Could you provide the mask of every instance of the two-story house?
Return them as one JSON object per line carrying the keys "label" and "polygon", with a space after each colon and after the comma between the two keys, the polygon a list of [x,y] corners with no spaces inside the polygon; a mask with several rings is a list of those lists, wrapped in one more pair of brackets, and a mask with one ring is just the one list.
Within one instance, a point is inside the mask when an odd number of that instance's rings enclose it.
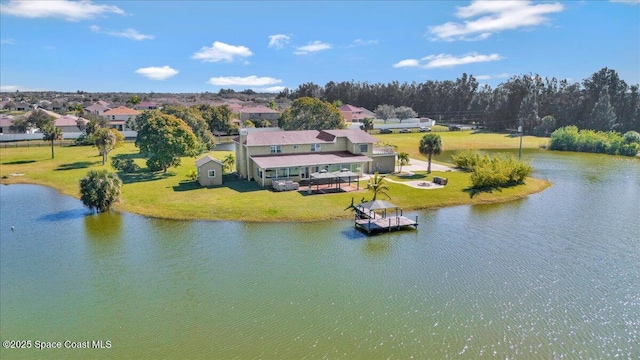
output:
{"label": "two-story house", "polygon": [[356,129],[350,130],[256,131],[249,129],[241,129],[239,137],[235,139],[236,170],[244,179],[257,181],[263,186],[271,185],[272,181],[278,179],[291,179],[295,181],[302,181],[309,180],[311,174],[324,170],[331,172],[339,171],[345,169],[359,174],[377,171],[384,172],[393,172],[395,165],[395,151],[378,152],[374,149],[374,145],[378,140],[362,130]]}
{"label": "two-story house", "polygon": [[119,107],[105,111],[102,115],[107,118],[111,127],[116,129],[120,131],[130,130],[126,125],[127,120],[134,120],[140,113],[139,111],[125,107],[126,106],[119,106]]}
{"label": "two-story house", "polygon": [[259,106],[249,107],[243,107],[240,111],[240,120],[243,122],[250,119],[254,124],[259,123],[263,123],[264,121],[268,121],[271,127],[277,126],[278,122],[279,112],[266,106],[260,105]]}

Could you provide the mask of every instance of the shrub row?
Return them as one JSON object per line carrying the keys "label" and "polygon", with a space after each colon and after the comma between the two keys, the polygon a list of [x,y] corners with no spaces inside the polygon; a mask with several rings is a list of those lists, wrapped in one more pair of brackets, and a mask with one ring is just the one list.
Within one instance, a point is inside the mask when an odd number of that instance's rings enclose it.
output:
{"label": "shrub row", "polygon": [[620,133],[612,131],[607,132],[590,130],[586,129],[580,130],[575,126],[567,126],[556,130],[552,133],[549,145],[549,149],[553,150],[586,152],[597,153],[603,153],[613,155],[636,156],[640,151],[640,134],[634,131],[630,131],[622,135]]}
{"label": "shrub row", "polygon": [[533,169],[528,163],[517,159],[513,156],[509,154],[501,154],[496,156],[482,155],[475,150],[462,150],[453,155],[453,160],[456,165],[461,168],[472,172],[471,177],[473,188],[497,188],[516,185],[524,183],[525,178],[530,175]]}

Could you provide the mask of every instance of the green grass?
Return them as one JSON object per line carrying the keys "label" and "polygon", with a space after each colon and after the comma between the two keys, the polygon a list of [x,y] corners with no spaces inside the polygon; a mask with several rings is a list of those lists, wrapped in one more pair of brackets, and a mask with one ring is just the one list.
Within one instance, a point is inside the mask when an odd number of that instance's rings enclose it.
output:
{"label": "green grass", "polygon": [[[518,149],[520,138],[509,134],[494,133],[479,131],[445,131],[436,133],[441,136],[443,150],[480,149]],[[383,142],[387,142],[398,146],[398,151],[403,151],[408,153],[410,157],[426,161],[426,157],[419,153],[419,146],[420,140],[426,133],[413,132],[415,133],[399,134],[400,133],[389,134],[377,134],[373,136]],[[548,143],[549,138],[536,137],[532,136],[523,136],[523,148],[537,148]]]}
{"label": "green grass", "polygon": [[[275,192],[262,188],[255,182],[237,180],[231,175],[225,175],[224,185],[211,188],[203,188],[188,178],[188,173],[195,169],[195,158],[183,158],[181,167],[170,168],[167,173],[151,173],[146,170],[145,159],[140,156],[133,144],[128,143],[110,153],[108,163],[103,166],[96,147],[55,147],[55,159],[50,159],[50,147],[12,148],[0,148],[0,174],[3,184],[18,183],[34,183],[52,187],[67,195],[79,197],[79,180],[91,169],[106,169],[115,171],[110,165],[110,159],[115,155],[132,157],[142,169],[134,174],[120,174],[123,181],[122,200],[115,209],[160,218],[262,221],[309,221],[351,217],[353,213],[344,210],[354,197],[356,202],[363,198],[370,199],[372,195],[365,189],[366,181],[360,181],[361,190],[356,192],[318,195],[307,195],[305,191]],[[417,179],[431,181],[433,176],[447,177],[450,181],[445,188],[433,190],[416,189],[402,184],[388,183],[392,202],[407,210],[412,209],[435,208],[454,205],[502,202],[520,198],[545,189],[550,184],[544,180],[528,179],[526,184],[489,193],[480,193],[472,197],[467,189],[471,184],[469,172],[435,172],[431,174],[417,173],[415,179],[394,175],[394,179],[403,181]],[[497,134],[472,135],[467,132],[443,133],[443,145],[449,142],[462,146],[467,142],[481,147],[505,136]],[[400,134],[393,142],[399,145],[399,151],[409,152],[416,147],[422,134]],[[208,154],[221,160],[231,152],[225,151],[213,151]],[[377,136],[385,141],[387,136]],[[465,139],[464,136],[480,140]],[[11,176],[16,173],[25,175]]]}

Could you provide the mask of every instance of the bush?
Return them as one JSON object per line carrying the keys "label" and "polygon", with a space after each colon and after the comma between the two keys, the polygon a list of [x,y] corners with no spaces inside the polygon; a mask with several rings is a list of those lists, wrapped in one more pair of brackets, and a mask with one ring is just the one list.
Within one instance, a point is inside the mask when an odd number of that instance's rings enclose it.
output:
{"label": "bush", "polygon": [[605,132],[586,129],[580,130],[575,126],[567,126],[556,130],[551,135],[549,149],[553,150],[601,153],[613,155],[636,156],[638,152],[638,147],[633,144],[640,145],[640,134],[634,131],[628,132],[623,136],[619,133],[613,131]]}
{"label": "bush", "polygon": [[459,168],[469,171],[473,171],[473,168],[479,163],[488,161],[488,155],[481,156],[477,150],[460,150],[455,153],[452,157],[454,164]]}
{"label": "bush", "polygon": [[135,163],[133,159],[129,158],[113,158],[111,163],[112,167],[119,171],[121,171],[125,173],[131,173],[136,171],[140,169],[140,167]]}
{"label": "bush", "polygon": [[80,146],[93,145],[94,143],[93,139],[88,135],[86,133],[83,133],[75,140],[75,144]]}
{"label": "bush", "polygon": [[482,159],[474,165],[471,177],[473,188],[498,188],[507,186],[511,186],[524,183],[525,178],[530,175],[533,169],[528,163],[517,159],[511,155],[501,155],[493,157],[486,156],[479,158]]}

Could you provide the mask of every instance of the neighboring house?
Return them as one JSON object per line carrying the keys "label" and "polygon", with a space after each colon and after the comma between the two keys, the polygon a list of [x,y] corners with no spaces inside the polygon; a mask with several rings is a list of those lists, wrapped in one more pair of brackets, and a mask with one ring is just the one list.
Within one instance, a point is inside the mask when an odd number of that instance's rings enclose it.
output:
{"label": "neighboring house", "polygon": [[158,105],[154,102],[141,102],[133,107],[135,108],[133,109],[140,110],[153,110],[158,109]]}
{"label": "neighboring house", "polygon": [[13,118],[12,116],[4,115],[0,115],[0,134],[14,134],[19,133],[11,130],[10,127],[13,123]]}
{"label": "neighboring house", "polygon": [[106,111],[110,110],[110,108],[102,104],[98,103],[95,103],[83,109],[88,113],[94,114],[99,116],[103,116]]}
{"label": "neighboring house", "polygon": [[201,186],[209,186],[222,185],[223,181],[222,180],[224,164],[220,161],[207,155],[204,157],[196,161],[198,180]]}
{"label": "neighboring house", "polygon": [[66,108],[63,103],[56,101],[55,101],[50,104],[50,109],[53,111],[61,111]]}
{"label": "neighboring house", "polygon": [[27,111],[31,108],[30,104],[23,102],[19,102],[15,104],[15,110],[18,111]]}
{"label": "neighboring house", "polygon": [[135,120],[136,116],[140,114],[140,112],[136,110],[128,108],[124,106],[119,106],[119,107],[105,111],[103,114],[109,122],[110,127],[114,128],[120,131],[131,130],[125,125],[128,119]]}
{"label": "neighboring house", "polygon": [[240,136],[234,139],[235,145],[236,171],[245,179],[258,181],[263,186],[271,185],[273,180],[280,179],[299,181],[310,180],[310,174],[325,170],[331,172],[339,171],[343,169],[362,174],[376,171],[383,172],[393,172],[395,168],[395,151],[391,148],[384,148],[386,151],[380,152],[380,148],[374,149],[374,144],[379,141],[367,133],[358,129],[348,130],[258,131],[266,129],[240,129]]}
{"label": "neighboring house", "polygon": [[361,122],[363,118],[368,118],[375,119],[375,114],[372,112],[364,108],[361,108],[346,104],[340,107],[339,110],[343,117],[346,122]]}
{"label": "neighboring house", "polygon": [[[62,115],[52,111],[44,109],[36,109],[40,111],[41,111],[54,118],[57,119],[63,116]],[[28,118],[32,113],[34,111],[30,111],[26,113],[23,115]]]}
{"label": "neighboring house", "polygon": [[[77,121],[79,118],[76,116],[70,115],[66,115],[60,117],[55,120],[55,126],[61,129],[63,133],[77,132],[81,132],[80,128],[77,125]],[[80,118],[86,125],[89,121],[83,118]]]}
{"label": "neighboring house", "polygon": [[259,123],[266,120],[270,123],[271,127],[277,126],[279,114],[279,112],[265,106],[257,106],[253,107],[245,107],[241,108],[240,113],[240,120],[243,122],[249,120],[255,123]]}

